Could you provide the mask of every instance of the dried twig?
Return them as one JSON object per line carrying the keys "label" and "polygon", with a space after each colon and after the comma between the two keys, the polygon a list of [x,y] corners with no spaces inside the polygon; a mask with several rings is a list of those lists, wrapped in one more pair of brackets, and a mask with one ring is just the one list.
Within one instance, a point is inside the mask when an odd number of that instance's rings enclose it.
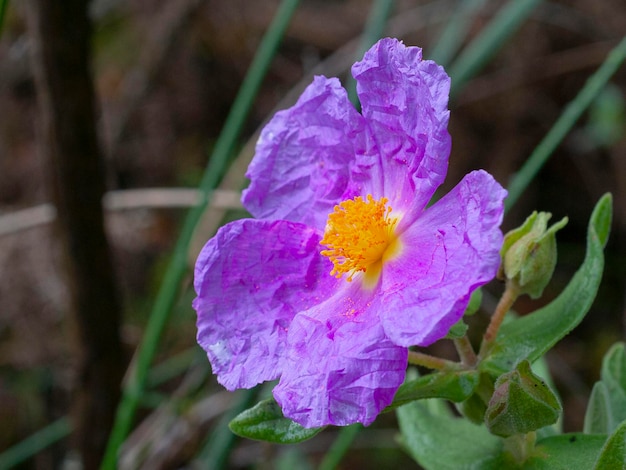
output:
{"label": "dried twig", "polygon": [[[105,209],[111,211],[142,209],[187,208],[198,204],[200,197],[199,193],[196,189],[182,188],[153,188],[149,189],[121,190],[107,192],[104,196],[102,202]],[[52,222],[56,219],[57,213],[56,209],[52,203],[46,203],[31,208],[23,209],[0,215],[0,236],[12,234]],[[214,192],[211,206],[217,209],[224,210],[238,209],[242,207],[240,201],[240,193],[236,191],[216,190]]]}

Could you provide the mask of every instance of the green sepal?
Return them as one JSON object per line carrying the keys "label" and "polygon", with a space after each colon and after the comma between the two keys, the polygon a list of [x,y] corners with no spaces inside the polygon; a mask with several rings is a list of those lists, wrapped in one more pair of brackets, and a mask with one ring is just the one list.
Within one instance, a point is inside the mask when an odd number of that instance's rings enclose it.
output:
{"label": "green sepal", "polygon": [[229,423],[229,427],[233,433],[245,438],[281,444],[291,444],[301,442],[310,439],[324,429],[323,427],[317,428],[305,428],[289,419],[284,417],[281,409],[274,399],[270,398],[262,401],[253,407],[239,414]]}
{"label": "green sepal", "polygon": [[471,295],[469,301],[462,318],[455,324],[451,327],[448,333],[445,337],[447,339],[457,339],[465,336],[468,329],[468,325],[464,321],[463,317],[474,315],[478,310],[482,302],[482,293],[481,289],[476,289]]}
{"label": "green sepal", "polygon": [[468,305],[464,313],[464,316],[470,316],[475,314],[479,309],[482,303],[482,290],[479,288],[472,292]]}
{"label": "green sepal", "polygon": [[549,304],[530,314],[502,325],[499,331],[495,342],[486,354],[480,365],[480,369],[497,377],[509,371],[522,360],[526,359],[532,362],[539,358],[580,323],[592,305],[601,280],[604,263],[603,248],[607,241],[610,227],[612,210],[612,198],[610,194],[605,194],[596,205],[590,219],[587,235],[587,250],[584,262],[561,294]]}
{"label": "green sepal", "polygon": [[407,381],[401,385],[396,394],[393,401],[384,411],[390,411],[401,406],[413,401],[428,398],[443,398],[455,402],[460,402],[465,400],[473,394],[479,382],[479,372],[475,370],[468,371],[446,372],[439,372],[422,376],[412,380]]}
{"label": "green sepal", "polygon": [[[537,225],[538,214],[536,210],[531,215],[527,217],[523,224],[521,226],[511,230],[505,234],[500,252],[501,257],[504,258],[507,252],[509,252],[513,245],[523,239],[523,237],[533,232],[533,228]],[[535,231],[539,236],[542,230],[535,229]],[[516,271],[510,274],[515,275],[519,271],[519,267],[517,267]],[[544,225],[544,230],[547,223],[546,219]],[[503,278],[503,273],[501,273],[499,277]],[[549,219],[550,214],[546,214]],[[500,267],[504,270],[504,265]]]}
{"label": "green sepal", "polygon": [[452,326],[445,337],[445,339],[457,339],[465,336],[468,329],[468,325],[464,321],[462,317],[459,321]]}
{"label": "green sepal", "polygon": [[491,433],[504,437],[512,436],[516,434],[525,434],[555,423],[559,418],[562,408],[557,398],[548,385],[532,372],[529,361],[522,361],[514,370],[499,377],[496,382],[494,392],[485,413],[485,423]]}
{"label": "green sepal", "polygon": [[[551,389],[561,404],[562,402],[549,369],[545,357],[539,357],[532,365],[533,372],[543,380]],[[540,439],[551,436],[561,434],[563,433],[562,424],[563,412],[561,414],[558,421],[551,425],[537,430],[537,438]]]}

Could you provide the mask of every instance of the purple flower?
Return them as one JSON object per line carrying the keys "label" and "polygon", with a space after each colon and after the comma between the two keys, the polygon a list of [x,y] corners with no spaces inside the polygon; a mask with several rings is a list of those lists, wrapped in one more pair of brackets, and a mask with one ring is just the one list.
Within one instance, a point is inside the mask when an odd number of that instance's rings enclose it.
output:
{"label": "purple flower", "polygon": [[498,269],[504,190],[486,171],[475,171],[467,175],[451,192],[427,209],[426,205],[445,178],[451,143],[447,129],[449,78],[439,65],[421,58],[421,49],[385,38],[374,45],[352,69],[363,110],[361,115],[353,108],[338,80],[317,76],[293,107],[277,113],[263,130],[247,175],[252,182],[241,200],[255,219],[238,220],[225,226],[204,246],[195,267],[195,278],[198,342],[206,351],[220,383],[228,389],[248,388],[266,380],[281,379],[273,392],[285,415],[306,427],[360,422],[368,426],[390,402],[405,376],[409,345],[426,346],[443,337],[462,315],[473,290],[492,279]]}

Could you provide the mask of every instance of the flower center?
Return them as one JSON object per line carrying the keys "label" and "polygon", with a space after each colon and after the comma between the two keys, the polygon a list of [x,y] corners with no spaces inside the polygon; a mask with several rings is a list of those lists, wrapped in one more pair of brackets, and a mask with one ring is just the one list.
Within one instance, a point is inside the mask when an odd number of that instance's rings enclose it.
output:
{"label": "flower center", "polygon": [[329,249],[320,251],[322,255],[326,256],[333,262],[334,267],[330,274],[338,278],[344,274],[348,274],[347,281],[352,281],[353,276],[359,272],[366,272],[368,267],[382,259],[385,252],[395,239],[394,229],[398,219],[389,216],[393,208],[385,206],[388,200],[384,197],[377,201],[371,195],[367,195],[367,201],[360,196],[342,202],[334,207],[334,211],[329,214],[323,238],[320,243]]}

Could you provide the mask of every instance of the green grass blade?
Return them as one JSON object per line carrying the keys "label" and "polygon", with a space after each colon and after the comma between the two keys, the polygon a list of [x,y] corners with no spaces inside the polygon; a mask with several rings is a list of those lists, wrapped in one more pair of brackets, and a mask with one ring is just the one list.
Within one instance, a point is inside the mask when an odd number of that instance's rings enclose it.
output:
{"label": "green grass blade", "polygon": [[[374,0],[369,16],[362,35],[360,44],[356,54],[356,60],[360,60],[365,52],[380,38],[384,31],[388,19],[394,4],[394,0]],[[356,80],[350,75],[347,81],[346,86],[349,98],[352,103],[358,106],[358,98],[356,92]]]}
{"label": "green grass blade", "polygon": [[363,428],[363,426],[357,423],[340,429],[339,434],[329,450],[324,457],[319,467],[319,470],[332,470],[338,468],[342,458],[346,454],[357,435]]}
{"label": "green grass blade", "polygon": [[9,2],[9,0],[0,0],[0,36],[4,28],[4,23]]}
{"label": "green grass blade", "polygon": [[12,468],[22,463],[47,447],[66,437],[71,433],[72,427],[69,417],[63,417],[33,434],[19,443],[0,454],[0,470]]}
{"label": "green grass blade", "polygon": [[449,69],[449,74],[452,80],[451,87],[451,98],[464,86],[466,82],[478,73],[481,69],[519,28],[532,12],[541,0],[511,0],[484,29],[463,51]]}
{"label": "green grass blade", "polygon": [[183,351],[167,359],[163,362],[151,368],[147,380],[147,387],[155,387],[182,374],[189,369],[194,361],[200,354],[205,361],[207,356],[203,353],[199,353],[200,347],[194,346]]}
{"label": "green grass blade", "polygon": [[234,417],[248,408],[257,398],[259,394],[259,386],[251,389],[243,390],[238,391],[239,396],[236,402],[231,408],[218,422],[213,431],[208,438],[195,463],[199,464],[199,468],[210,470],[219,470],[227,468],[228,461],[230,453],[238,438],[229,428],[228,424]]}
{"label": "green grass blade", "polygon": [[613,75],[619,68],[626,57],[626,35],[622,40],[609,54],[604,62],[588,80],[576,97],[570,102],[554,125],[534,150],[522,167],[513,177],[507,189],[509,193],[505,203],[506,211],[512,207],[563,139]]}
{"label": "green grass blade", "polygon": [[436,62],[444,67],[448,65],[461,46],[468,32],[475,15],[485,4],[485,0],[460,0],[442,32],[435,42],[433,49],[428,58]]}
{"label": "green grass blade", "polygon": [[243,123],[250,109],[262,81],[275,54],[276,49],[298,4],[298,0],[283,0],[268,30],[264,36],[227,119],[213,151],[199,188],[203,196],[200,204],[189,211],[176,244],[173,255],[166,272],[142,340],[135,357],[135,362],[130,372],[116,416],[113,428],[102,465],[102,469],[115,469],[118,450],[130,430],[134,415],[145,386],[149,368],[153,359],[168,317],[177,297],[181,281],[187,272],[187,252],[195,228],[209,202],[212,191],[220,181],[241,132]]}

